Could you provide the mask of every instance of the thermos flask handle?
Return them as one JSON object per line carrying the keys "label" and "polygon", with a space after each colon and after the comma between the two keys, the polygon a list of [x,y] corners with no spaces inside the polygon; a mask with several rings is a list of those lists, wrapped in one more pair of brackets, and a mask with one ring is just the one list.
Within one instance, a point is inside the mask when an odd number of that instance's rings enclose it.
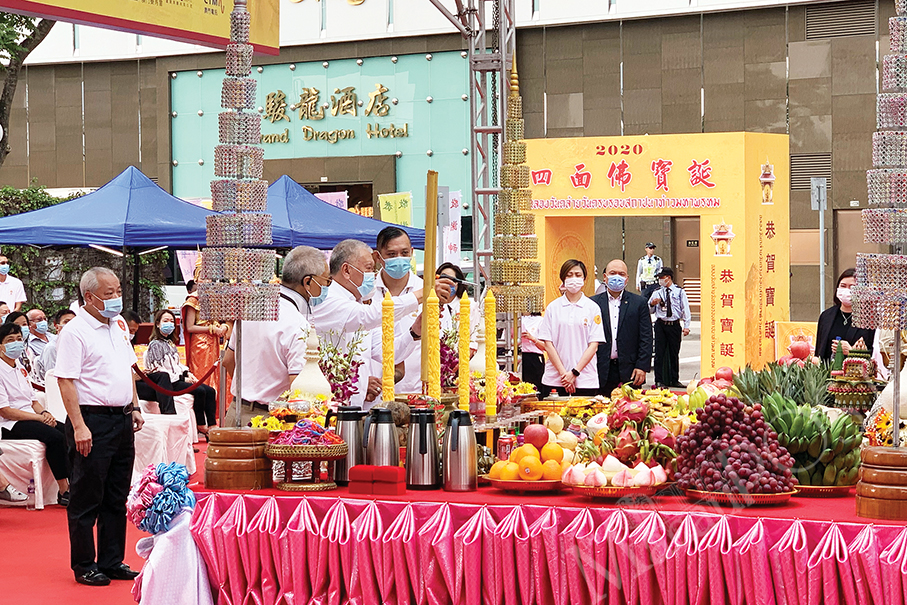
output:
{"label": "thermos flask handle", "polygon": [[336,413],[333,409],[329,409],[325,417],[324,425],[327,429],[330,425],[330,421],[332,417],[336,417]]}
{"label": "thermos flask handle", "polygon": [[457,451],[458,447],[458,441],[459,417],[453,416],[450,420],[449,425],[449,429],[451,432],[450,439],[451,447],[451,451]]}
{"label": "thermos flask handle", "polygon": [[419,453],[423,455],[427,454],[427,442],[428,438],[427,427],[428,429],[427,420],[427,416],[424,414],[420,414],[419,417],[420,441],[419,448]]}
{"label": "thermos flask handle", "polygon": [[365,418],[363,434],[362,446],[364,449],[367,448],[368,442],[369,428],[372,420],[372,416],[370,415]]}

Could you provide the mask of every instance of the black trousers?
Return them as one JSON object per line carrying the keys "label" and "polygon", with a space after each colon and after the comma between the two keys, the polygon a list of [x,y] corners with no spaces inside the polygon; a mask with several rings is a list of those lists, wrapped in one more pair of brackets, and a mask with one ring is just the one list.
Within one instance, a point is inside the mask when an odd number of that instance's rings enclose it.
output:
{"label": "black trousers", "polygon": [[[216,393],[215,389],[205,384],[201,384],[191,392],[194,399],[193,406],[193,410],[196,416],[197,426],[212,426],[216,425],[217,419],[217,408]],[[180,391],[193,384],[183,381],[179,381],[173,384],[174,390]]]}
{"label": "black trousers", "polygon": [[[641,295],[645,298],[647,306],[652,295],[659,287],[658,282],[651,284],[646,284],[641,291]],[[650,314],[654,312],[654,307],[649,306]]]}
{"label": "black trousers", "polygon": [[599,368],[599,379],[600,387],[597,393],[610,398],[611,392],[621,384],[618,359],[611,359],[607,369],[606,375],[602,373],[601,368]]}
{"label": "black trousers", "polygon": [[[119,413],[109,414],[83,413],[83,418],[92,435],[92,446],[88,456],[83,456],[76,451],[73,425],[67,418],[66,433],[72,467],[70,486],[70,501],[67,511],[71,553],[71,567],[77,576],[93,569],[110,569],[123,562],[126,544],[126,502],[129,490],[135,453],[132,415]],[[95,548],[94,527],[97,522],[97,552]]]}
{"label": "black trousers", "polygon": [[540,394],[545,394],[543,390],[543,386],[541,381],[544,373],[545,365],[544,358],[541,354],[530,352],[522,352],[522,379],[523,381],[534,385]]}
{"label": "black trousers", "polygon": [[654,367],[656,384],[668,386],[679,384],[679,355],[682,337],[682,328],[679,321],[669,324],[657,319],[654,326],[655,344],[655,356]]}
{"label": "black trousers", "polygon": [[70,475],[70,467],[67,455],[67,448],[63,424],[58,422],[55,428],[36,420],[20,420],[10,429],[2,428],[2,439],[30,439],[39,441],[45,445],[46,449],[45,457],[56,480],[68,479]]}
{"label": "black trousers", "polygon": [[[175,404],[172,396],[162,394],[156,391],[141,379],[136,380],[136,390],[139,399],[145,401],[157,401],[161,414],[167,414],[171,415],[176,414]],[[154,372],[146,374],[148,378],[153,382],[164,389],[172,391],[174,390],[169,374],[165,372]]]}

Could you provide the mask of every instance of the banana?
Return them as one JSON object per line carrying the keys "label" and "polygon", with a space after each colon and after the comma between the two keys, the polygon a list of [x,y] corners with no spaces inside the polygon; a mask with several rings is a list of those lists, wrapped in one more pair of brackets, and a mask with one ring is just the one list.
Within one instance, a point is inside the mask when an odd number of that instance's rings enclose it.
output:
{"label": "banana", "polygon": [[823,474],[823,485],[827,486],[831,486],[835,484],[837,477],[837,469],[833,466],[827,466]]}
{"label": "banana", "polygon": [[811,478],[808,472],[802,467],[797,467],[795,473],[797,478],[800,485],[804,485],[807,486],[811,485]]}

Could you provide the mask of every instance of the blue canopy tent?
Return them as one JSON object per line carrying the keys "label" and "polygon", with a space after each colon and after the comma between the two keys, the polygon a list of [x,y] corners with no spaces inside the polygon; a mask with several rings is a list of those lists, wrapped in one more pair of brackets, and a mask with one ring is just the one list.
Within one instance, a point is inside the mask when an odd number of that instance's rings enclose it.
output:
{"label": "blue canopy tent", "polygon": [[[376,244],[377,234],[385,227],[397,225],[358,215],[330,204],[321,200],[287,176],[283,175],[269,186],[267,211],[272,215],[275,245],[283,247],[294,247],[300,245],[306,245],[324,250],[333,248],[336,244],[345,239],[356,239],[364,242],[373,248]],[[413,247],[424,250],[425,230],[408,227],[401,227],[409,234]],[[278,244],[277,232],[285,228],[289,230],[291,238],[289,244]]]}

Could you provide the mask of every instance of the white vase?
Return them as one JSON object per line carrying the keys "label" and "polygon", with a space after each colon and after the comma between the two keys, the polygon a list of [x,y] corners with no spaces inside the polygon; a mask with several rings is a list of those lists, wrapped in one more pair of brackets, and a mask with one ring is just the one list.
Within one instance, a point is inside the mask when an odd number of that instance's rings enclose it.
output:
{"label": "white vase", "polygon": [[306,355],[306,364],[290,385],[290,393],[298,391],[307,395],[325,395],[329,401],[332,397],[330,384],[320,369],[319,364],[319,344],[318,337],[314,329],[310,329],[306,342],[307,346]]}

